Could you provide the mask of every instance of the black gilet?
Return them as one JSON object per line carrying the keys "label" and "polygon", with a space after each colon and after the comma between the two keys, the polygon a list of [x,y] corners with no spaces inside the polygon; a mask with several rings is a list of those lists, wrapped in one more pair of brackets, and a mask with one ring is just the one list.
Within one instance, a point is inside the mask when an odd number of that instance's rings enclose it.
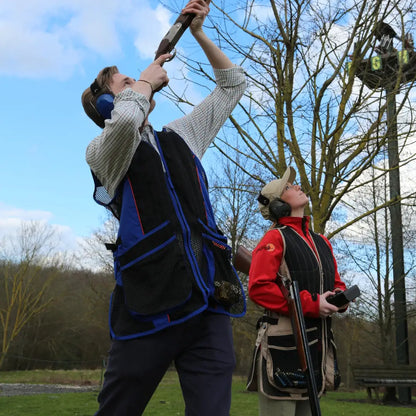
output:
{"label": "black gilet", "polygon": [[[118,217],[120,222],[117,245],[114,251],[116,285],[112,298],[110,310],[110,328],[112,337],[116,339],[128,339],[152,333],[172,325],[185,321],[207,309],[233,316],[242,316],[245,312],[244,291],[236,273],[230,262],[231,251],[226,238],[216,225],[208,194],[208,187],[205,173],[200,162],[180,136],[173,132],[164,131],[155,133],[158,150],[144,140],[139,144],[125,178],[119,187],[116,198],[109,204]],[[219,288],[223,294],[224,287],[229,290],[230,298],[217,295]]]}

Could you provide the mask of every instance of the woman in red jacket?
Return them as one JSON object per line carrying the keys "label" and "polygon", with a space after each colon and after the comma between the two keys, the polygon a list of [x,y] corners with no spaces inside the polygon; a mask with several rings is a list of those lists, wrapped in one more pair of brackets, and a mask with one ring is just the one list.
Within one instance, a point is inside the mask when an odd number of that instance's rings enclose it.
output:
{"label": "woman in red jacket", "polygon": [[258,199],[260,211],[265,219],[273,221],[273,223],[253,252],[252,261],[249,275],[249,297],[257,304],[265,308],[265,316],[260,327],[252,375],[248,388],[259,390],[259,400],[260,416],[278,415],[293,416],[311,415],[305,379],[300,368],[286,300],[276,282],[276,277],[283,260],[286,262],[291,279],[298,281],[301,303],[308,335],[314,371],[319,397],[325,389],[338,388],[340,379],[336,363],[335,348],[331,327],[331,314],[346,310],[346,305],[339,308],[327,302],[327,297],[340,290],[345,290],[345,284],[341,281],[331,246],[327,238],[309,229],[309,217],[303,215],[309,199],[299,186],[293,184],[297,173],[289,166],[282,178],[271,181],[263,188]]}

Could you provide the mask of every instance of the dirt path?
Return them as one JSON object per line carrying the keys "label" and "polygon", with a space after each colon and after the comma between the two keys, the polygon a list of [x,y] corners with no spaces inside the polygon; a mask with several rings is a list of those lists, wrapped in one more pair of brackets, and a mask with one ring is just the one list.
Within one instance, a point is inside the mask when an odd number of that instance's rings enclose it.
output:
{"label": "dirt path", "polygon": [[99,386],[79,386],[51,384],[34,384],[12,383],[0,383],[0,397],[22,395],[45,394],[52,393],[50,394],[59,393],[98,391]]}

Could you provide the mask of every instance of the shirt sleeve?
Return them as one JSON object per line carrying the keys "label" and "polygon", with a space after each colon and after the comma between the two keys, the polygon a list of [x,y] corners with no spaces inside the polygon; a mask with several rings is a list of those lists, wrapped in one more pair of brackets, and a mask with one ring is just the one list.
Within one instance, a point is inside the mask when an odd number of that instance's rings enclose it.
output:
{"label": "shirt sleeve", "polygon": [[279,269],[283,255],[283,241],[280,232],[276,230],[269,230],[254,250],[252,256],[252,261],[249,273],[249,282],[248,291],[250,299],[259,305],[273,311],[286,314],[288,313],[287,302],[276,282],[277,272]]}
{"label": "shirt sleeve", "polygon": [[105,188],[110,197],[113,197],[119,184],[127,172],[135,152],[141,140],[141,136],[139,130],[149,112],[150,104],[145,96],[132,90],[130,87],[117,94],[114,100],[114,108],[111,114],[111,119],[107,119],[102,133],[89,144],[86,151],[86,159],[91,169]]}
{"label": "shirt sleeve", "polygon": [[236,66],[226,69],[214,69],[214,73],[217,84],[215,88],[199,105],[195,106],[191,113],[166,125],[166,128],[173,130],[182,137],[198,158],[201,158],[216,136],[218,132],[232,112],[245,91],[246,85],[246,78],[243,70],[240,66]]}

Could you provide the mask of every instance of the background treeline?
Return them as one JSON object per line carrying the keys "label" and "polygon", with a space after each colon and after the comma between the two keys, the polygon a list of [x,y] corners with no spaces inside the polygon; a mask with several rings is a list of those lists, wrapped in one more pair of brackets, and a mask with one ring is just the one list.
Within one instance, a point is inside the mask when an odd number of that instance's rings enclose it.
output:
{"label": "background treeline", "polygon": [[[47,269],[42,271],[44,276],[51,273],[55,275],[43,294],[43,302],[47,302],[47,306],[39,313],[33,316],[21,330],[11,344],[1,370],[24,370],[40,368],[61,368],[65,369],[74,368],[97,368],[101,365],[109,346],[109,337],[107,313],[109,296],[113,285],[113,279],[111,275],[86,271]],[[3,284],[7,275],[4,264],[0,266],[0,278]],[[0,291],[0,302],[3,310],[7,300],[5,291]],[[39,279],[37,290],[39,291],[44,281]],[[3,325],[2,339],[8,336]],[[12,312],[14,316],[19,313],[19,308]],[[16,325],[16,320],[11,320],[10,325]]]}
{"label": "background treeline", "polygon": [[[95,273],[90,271],[80,270],[46,268],[41,271],[37,289],[40,290],[48,276],[54,275],[43,294],[43,299],[48,301],[48,305],[25,325],[14,340],[8,351],[1,370],[25,370],[42,368],[55,369],[88,368],[100,368],[105,361],[110,343],[109,339],[107,314],[110,294],[113,284],[113,276],[108,273]],[[376,324],[359,315],[360,303],[356,302],[346,314],[333,320],[333,327],[337,343],[339,361],[345,387],[352,387],[351,366],[361,363],[381,363],[380,333]],[[249,301],[247,315],[243,318],[233,320],[237,365],[236,372],[243,375],[248,374],[256,333],[256,321],[263,311]],[[416,321],[412,318],[409,322],[409,341],[412,357],[416,343]],[[10,277],[10,266],[3,262],[0,266],[0,277],[3,288],[5,278]],[[7,300],[5,291],[0,291],[0,302],[3,311]],[[27,270],[27,278],[38,270]]]}

